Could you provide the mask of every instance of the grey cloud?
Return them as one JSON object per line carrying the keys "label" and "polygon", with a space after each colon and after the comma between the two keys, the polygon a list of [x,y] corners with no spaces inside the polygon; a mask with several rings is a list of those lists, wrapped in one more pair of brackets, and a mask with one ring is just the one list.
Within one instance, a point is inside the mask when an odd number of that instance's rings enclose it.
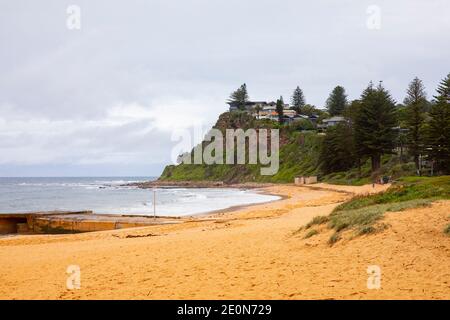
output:
{"label": "grey cloud", "polygon": [[[397,101],[402,101],[407,84],[415,75],[422,77],[431,96],[438,82],[450,69],[450,42],[442,39],[450,32],[449,5],[445,0],[422,1],[418,0],[338,1],[324,0],[311,2],[266,0],[256,1],[218,0],[160,1],[31,1],[19,0],[0,3],[0,140],[0,175],[12,167],[16,174],[22,164],[25,172],[32,172],[31,166],[40,172],[48,172],[43,165],[66,170],[71,166],[78,166],[72,173],[77,174],[99,162],[110,162],[109,169],[117,166],[143,169],[146,163],[158,164],[159,171],[168,158],[172,144],[168,128],[178,125],[180,119],[200,118],[209,126],[226,107],[224,102],[232,90],[243,82],[247,83],[252,99],[274,99],[282,94],[287,101],[295,85],[301,86],[309,103],[322,106],[332,88],[337,84],[344,85],[351,98],[357,98],[370,80],[383,80]],[[115,106],[136,104],[160,114],[127,121],[122,125],[89,127],[82,124],[87,121],[106,122]],[[81,31],[69,31],[66,27],[66,7],[72,3],[81,7]],[[382,9],[382,27],[376,31],[366,29],[367,6],[377,4]],[[62,130],[57,134],[46,134],[46,130]],[[3,120],[10,124],[1,126]]]}

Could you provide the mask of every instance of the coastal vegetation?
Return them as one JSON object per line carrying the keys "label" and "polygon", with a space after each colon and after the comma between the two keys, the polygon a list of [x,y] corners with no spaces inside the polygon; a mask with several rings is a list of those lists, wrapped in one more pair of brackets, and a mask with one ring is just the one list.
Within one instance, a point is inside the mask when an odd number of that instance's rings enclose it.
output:
{"label": "coastal vegetation", "polygon": [[320,233],[316,230],[315,229],[311,229],[311,230],[307,232],[307,233],[304,237],[304,239],[307,239],[315,235],[319,234]]}
{"label": "coastal vegetation", "polygon": [[235,103],[238,109],[240,110],[244,110],[245,106],[249,99],[249,97],[246,84],[244,83],[235,91],[231,94],[229,100],[227,101]]}
{"label": "coastal vegetation", "polygon": [[[323,225],[334,231],[329,241],[330,244],[337,242],[342,236],[343,231],[353,231],[353,234],[360,235],[374,233],[383,230],[389,226],[381,221],[386,212],[397,212],[413,208],[428,206],[434,201],[439,200],[450,200],[450,176],[441,176],[439,177],[405,177],[401,178],[385,192],[377,194],[365,196],[357,196],[335,208],[329,216],[319,216],[314,218],[303,228],[298,231],[309,230],[314,226]],[[443,231],[449,235],[448,227]],[[307,236],[310,231],[306,231]]]}
{"label": "coastal vegetation", "polygon": [[342,115],[345,109],[348,104],[347,97],[345,90],[342,86],[336,86],[331,93],[329,97],[326,102],[326,109],[330,116],[333,116]]}
{"label": "coastal vegetation", "polygon": [[260,164],[229,165],[225,164],[214,164],[210,165],[202,164],[183,164],[167,166],[164,170],[160,178],[161,180],[176,181],[199,181],[203,180],[216,181],[222,181],[226,183],[255,182],[287,183],[293,181],[294,177],[300,173],[315,175],[320,173],[319,166],[319,157],[321,141],[323,137],[312,130],[308,130],[309,123],[305,124],[300,122],[292,125],[284,126],[269,120],[259,120],[252,117],[248,114],[244,112],[226,112],[219,116],[219,118],[214,128],[224,131],[228,128],[240,128],[244,130],[251,128],[264,128],[269,129],[276,128],[280,129],[280,151],[279,153],[280,165],[278,172],[274,175],[265,176],[260,174]]}
{"label": "coastal vegetation", "polygon": [[[250,103],[246,83],[231,94],[229,99],[230,111],[221,114],[214,128],[224,131],[228,129],[280,129],[279,171],[273,176],[260,175],[260,164],[183,164],[167,166],[159,180],[180,181],[220,181],[224,183],[258,182],[289,183],[297,176],[317,175],[320,181],[331,183],[359,185],[379,181],[385,177],[392,180],[405,176],[417,175],[430,176],[450,173],[450,74],[441,81],[433,99],[428,101],[423,82],[416,77],[409,84],[403,104],[395,102],[388,91],[381,82],[376,86],[370,83],[358,99],[349,102],[344,88],[340,85],[334,88],[326,101],[326,110],[307,104],[302,90],[299,86],[293,92],[290,108],[297,115],[285,115],[288,111],[281,96],[276,102],[266,104],[275,115],[261,116],[263,109],[261,103]],[[209,143],[203,141],[204,147]]]}
{"label": "coastal vegetation", "polygon": [[304,111],[305,104],[306,106],[304,95],[302,89],[298,86],[297,86],[293,93],[292,97],[291,98],[291,105],[294,110],[299,114],[304,113],[305,109]]}

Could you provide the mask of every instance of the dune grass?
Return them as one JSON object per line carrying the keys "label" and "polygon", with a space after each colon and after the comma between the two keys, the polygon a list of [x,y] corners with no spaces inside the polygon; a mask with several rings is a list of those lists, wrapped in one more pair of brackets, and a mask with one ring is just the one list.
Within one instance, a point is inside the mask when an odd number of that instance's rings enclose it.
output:
{"label": "dune grass", "polygon": [[341,236],[339,232],[335,232],[330,238],[329,237],[328,244],[332,245],[339,241],[341,238]]}
{"label": "dune grass", "polygon": [[449,224],[445,227],[444,232],[445,234],[449,236],[450,236],[450,224]]}
{"label": "dune grass", "polygon": [[329,217],[327,216],[316,216],[304,227],[307,229],[308,229],[315,225],[318,225],[326,223],[329,221]]}
{"label": "dune grass", "polygon": [[[386,212],[396,212],[419,207],[429,206],[434,201],[441,199],[450,199],[450,176],[443,176],[439,177],[405,177],[400,180],[385,192],[378,194],[366,196],[357,196],[335,208],[329,216],[321,216],[313,218],[304,228],[308,229],[315,225],[327,224],[328,228],[336,232],[329,238],[329,244],[332,245],[341,239],[341,233],[347,230],[353,230],[357,235],[361,235],[375,233],[388,227],[380,221]],[[450,224],[443,232],[450,235]]]}
{"label": "dune grass", "polygon": [[401,179],[389,189],[385,192],[369,196],[358,196],[339,206],[335,210],[335,212],[367,207],[371,205],[393,203],[421,199],[428,199],[432,198],[439,199],[450,199],[450,176],[442,176],[440,177],[405,177]]}
{"label": "dune grass", "polygon": [[373,205],[356,209],[342,210],[333,212],[330,216],[328,227],[338,232],[348,229],[355,229],[358,234],[364,234],[376,232],[377,230],[375,223],[381,219],[385,212],[396,212],[408,209],[427,206],[436,199],[432,198],[429,199],[419,199],[393,203]]}
{"label": "dune grass", "polygon": [[318,230],[312,229],[304,236],[304,239],[307,239],[313,236],[318,234],[320,232],[316,231]]}

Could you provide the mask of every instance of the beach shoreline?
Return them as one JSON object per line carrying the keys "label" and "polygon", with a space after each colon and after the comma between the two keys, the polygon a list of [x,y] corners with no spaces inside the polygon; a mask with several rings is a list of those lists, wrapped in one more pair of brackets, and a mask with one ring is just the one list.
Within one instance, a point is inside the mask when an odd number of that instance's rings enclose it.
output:
{"label": "beach shoreline", "polygon": [[249,182],[241,183],[226,183],[222,181],[211,181],[207,180],[191,181],[164,180],[163,180],[151,180],[153,181],[138,182],[125,184],[122,186],[128,186],[135,187],[143,189],[156,188],[173,188],[177,187],[190,188],[226,188],[247,189],[251,189],[269,187],[277,184],[272,183]]}
{"label": "beach shoreline", "polygon": [[[37,194],[40,200],[37,204],[26,200],[23,207],[11,205],[5,200],[4,212],[0,213],[0,234],[50,233],[48,234],[98,231],[167,223],[176,219],[180,220],[195,216],[205,217],[225,210],[231,211],[250,205],[277,200],[281,198],[262,191],[255,191],[255,184],[233,185],[224,185],[220,188],[211,183],[203,184],[203,189],[193,184],[189,190],[180,187],[160,186],[156,192],[156,220],[153,211],[152,193],[140,188],[120,185],[120,180],[109,178],[52,179],[7,181],[6,186],[17,189],[18,197],[28,198],[39,186],[40,190]],[[124,181],[131,179],[130,183],[136,183],[138,179],[134,178],[120,178]],[[54,195],[64,200],[54,201],[50,195]],[[114,196],[121,200],[115,202]],[[114,183],[108,187],[107,182]],[[261,187],[261,183],[256,186]]]}
{"label": "beach shoreline", "polygon": [[[422,208],[387,214],[386,221],[391,227],[377,234],[342,241],[331,247],[326,243],[331,231],[322,230],[321,234],[308,239],[296,236],[295,232],[316,216],[330,214],[334,207],[353,196],[386,190],[387,186],[369,186],[357,187],[316,184],[314,188],[289,185],[268,186],[264,191],[284,195],[283,199],[269,203],[257,204],[234,210],[211,214],[207,217],[191,217],[184,223],[67,235],[34,235],[0,239],[0,279],[3,284],[0,288],[0,298],[5,299],[331,299],[408,299],[423,298],[450,299],[448,281],[449,259],[450,245],[441,230],[447,218],[450,201],[439,201],[430,208]],[[367,265],[380,265],[383,271],[382,290],[367,289]],[[66,270],[68,265],[79,265],[81,272],[81,290],[66,289]]]}
{"label": "beach shoreline", "polygon": [[154,215],[141,213],[131,214],[119,214],[97,213],[91,210],[77,211],[61,211],[14,213],[0,213],[0,231],[2,226],[5,227],[5,221],[11,220],[11,224],[10,228],[14,227],[18,219],[27,224],[27,230],[20,232],[14,232],[6,234],[0,233],[0,237],[7,236],[12,237],[27,234],[55,234],[62,233],[64,234],[103,231],[142,227],[152,225],[158,225],[178,223],[182,223],[194,218],[199,219],[208,219],[218,214],[231,213],[260,204],[266,204],[277,201],[283,200],[287,196],[273,193],[263,188],[258,189],[240,189],[243,190],[252,190],[254,193],[268,195],[278,198],[260,202],[250,202],[243,204],[235,205],[213,210],[208,210],[196,213],[183,215]]}
{"label": "beach shoreline", "polygon": [[[199,213],[191,215],[193,217],[205,217],[203,218],[213,217],[219,214],[232,214],[233,212],[237,212],[241,210],[250,208],[254,206],[265,204],[269,204],[275,202],[284,200],[290,197],[287,195],[275,193],[267,189],[267,186],[264,187],[256,187],[253,189],[242,189],[245,190],[252,190],[258,193],[270,196],[275,196],[279,198],[277,199],[269,200],[264,202],[243,204],[231,206],[226,208],[208,211],[207,212]],[[180,216],[180,218],[185,217],[190,217],[188,216]]]}

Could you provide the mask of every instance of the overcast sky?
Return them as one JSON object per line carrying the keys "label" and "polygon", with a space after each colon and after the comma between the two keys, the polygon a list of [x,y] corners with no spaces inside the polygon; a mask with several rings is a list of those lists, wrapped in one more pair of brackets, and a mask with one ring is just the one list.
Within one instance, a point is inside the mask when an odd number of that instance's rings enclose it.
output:
{"label": "overcast sky", "polygon": [[[438,82],[450,71],[450,2],[446,0],[326,1],[241,0],[81,1],[42,0],[38,1],[0,0],[0,176],[52,176],[159,175],[165,164],[170,163],[171,151],[176,142],[170,140],[174,128],[189,128],[197,122],[208,128],[226,108],[225,101],[233,90],[245,81],[251,98],[257,100],[273,100],[282,94],[287,100],[297,84],[303,89],[307,102],[322,107],[330,91],[337,85],[345,86],[350,99],[357,98],[368,82],[382,80],[397,101],[402,102],[408,82],[416,75],[424,81],[429,96],[433,95]],[[76,4],[81,10],[81,29],[69,29],[67,7]],[[380,25],[373,8],[380,9]]]}

